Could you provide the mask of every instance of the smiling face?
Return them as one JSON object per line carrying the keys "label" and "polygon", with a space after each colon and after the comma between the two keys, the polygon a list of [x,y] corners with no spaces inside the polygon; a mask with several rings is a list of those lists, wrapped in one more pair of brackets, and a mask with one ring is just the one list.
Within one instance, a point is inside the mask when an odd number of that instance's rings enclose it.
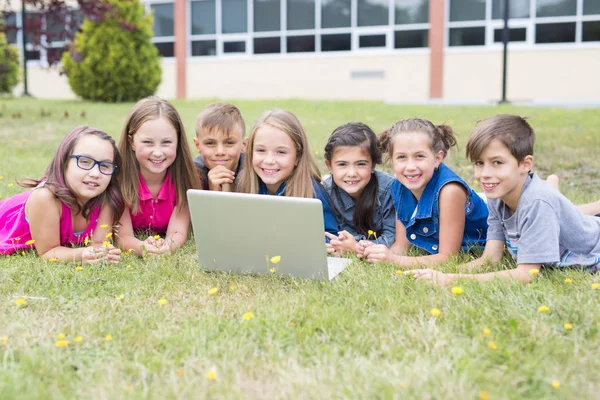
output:
{"label": "smiling face", "polygon": [[332,177],[336,185],[355,199],[359,197],[370,180],[372,176],[373,163],[369,152],[362,146],[340,146],[334,150],[330,161],[325,161],[326,165],[331,171]]}
{"label": "smiling face", "polygon": [[419,199],[429,181],[430,181],[436,168],[440,165],[444,157],[444,153],[441,151],[435,154],[431,148],[430,138],[427,134],[418,132],[412,133],[403,133],[394,137],[392,145],[392,161],[395,176],[404,186],[408,188],[415,197]]}
{"label": "smiling face", "polygon": [[166,174],[167,169],[174,162],[177,151],[177,132],[174,126],[165,118],[158,118],[144,122],[133,136],[130,136],[131,147],[135,154],[143,177],[147,180],[154,178],[163,178]]}
{"label": "smiling face", "polygon": [[[111,175],[105,175],[100,172],[98,163],[90,170],[81,169],[77,165],[77,159],[71,158],[68,163],[65,172],[65,180],[67,185],[71,190],[80,205],[84,204],[93,198],[98,196],[104,192],[110,183]],[[114,163],[114,152],[112,144],[108,141],[91,134],[85,134],[78,139],[74,147],[71,155],[78,155],[88,157],[100,162]]]}
{"label": "smiling face", "polygon": [[526,156],[520,164],[506,146],[498,140],[492,140],[483,150],[474,164],[474,171],[475,177],[480,184],[487,198],[492,199],[502,199],[507,206],[512,210],[516,209],[522,188],[529,172],[533,165],[533,156]]}
{"label": "smiling face", "polygon": [[237,168],[241,154],[245,152],[247,143],[247,139],[243,139],[244,133],[242,128],[238,126],[228,135],[223,131],[214,129],[210,131],[201,130],[197,138],[193,139],[199,154],[203,156],[202,157],[205,166],[210,170],[219,165],[222,165],[228,169],[235,172]]}
{"label": "smiling face", "polygon": [[252,165],[257,175],[265,184],[270,194],[275,194],[283,182],[291,176],[294,170],[297,159],[297,153],[292,139],[284,132],[274,127],[265,124],[255,132],[252,154]]}

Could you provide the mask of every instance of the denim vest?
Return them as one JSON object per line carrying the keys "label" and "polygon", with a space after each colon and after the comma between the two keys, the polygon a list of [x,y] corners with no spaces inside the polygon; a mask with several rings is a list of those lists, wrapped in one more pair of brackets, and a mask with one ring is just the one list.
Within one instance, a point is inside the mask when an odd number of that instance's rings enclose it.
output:
{"label": "denim vest", "polygon": [[396,212],[392,200],[390,192],[390,187],[395,178],[391,175],[381,171],[375,170],[371,179],[377,179],[378,187],[377,206],[373,214],[373,220],[371,230],[379,233],[374,236],[368,237],[363,234],[357,233],[354,223],[354,213],[355,201],[348,193],[341,189],[334,183],[331,175],[326,178],[323,182],[323,186],[329,195],[340,226],[340,230],[347,230],[357,241],[366,239],[378,244],[382,244],[389,248],[395,241],[395,230]]}
{"label": "denim vest", "polygon": [[439,250],[439,195],[443,186],[449,183],[460,183],[467,191],[467,200],[465,206],[465,225],[461,250],[467,250],[475,246],[483,246],[486,240],[488,209],[483,199],[463,180],[449,168],[442,163],[434,173],[418,202],[413,194],[397,180],[392,184],[391,191],[398,218],[406,228],[406,237],[411,244],[423,249],[432,254],[437,254]]}

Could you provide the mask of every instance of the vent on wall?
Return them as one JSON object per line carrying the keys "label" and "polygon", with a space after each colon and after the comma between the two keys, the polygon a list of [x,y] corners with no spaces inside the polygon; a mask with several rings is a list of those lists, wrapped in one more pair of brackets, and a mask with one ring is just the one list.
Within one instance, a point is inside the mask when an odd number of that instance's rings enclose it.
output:
{"label": "vent on wall", "polygon": [[385,79],[385,71],[383,70],[365,70],[361,71],[351,71],[351,75],[350,78],[353,79]]}

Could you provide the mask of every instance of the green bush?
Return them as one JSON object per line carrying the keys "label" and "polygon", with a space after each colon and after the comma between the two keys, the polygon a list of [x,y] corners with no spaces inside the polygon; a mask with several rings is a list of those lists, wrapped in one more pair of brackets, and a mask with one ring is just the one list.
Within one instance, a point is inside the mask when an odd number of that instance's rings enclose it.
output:
{"label": "green bush", "polygon": [[100,22],[85,20],[80,30],[76,35],[70,51],[63,53],[61,61],[73,92],[82,98],[92,100],[110,102],[136,101],[141,98],[154,94],[161,80],[160,58],[156,47],[151,43],[153,16],[144,14],[144,6],[137,0],[110,0],[115,8],[107,18]]}
{"label": "green bush", "polygon": [[0,19],[0,93],[12,93],[13,89],[18,82],[19,78],[19,62],[18,51],[9,44],[4,33],[2,32],[1,27],[2,22]]}

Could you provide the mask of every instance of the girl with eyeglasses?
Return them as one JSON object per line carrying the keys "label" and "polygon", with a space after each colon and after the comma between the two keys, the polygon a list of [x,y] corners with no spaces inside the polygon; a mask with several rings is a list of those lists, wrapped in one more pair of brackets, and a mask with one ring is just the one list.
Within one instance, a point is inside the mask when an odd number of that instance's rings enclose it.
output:
{"label": "girl with eyeglasses", "polygon": [[138,255],[168,253],[182,246],[187,241],[190,218],[186,195],[187,189],[200,189],[201,185],[193,160],[181,118],[175,108],[167,101],[157,97],[149,97],[139,101],[133,108],[126,121],[119,143],[119,150],[123,159],[123,181],[121,189],[127,207],[121,219],[117,241],[123,249],[135,251]]}
{"label": "girl with eyeglasses", "polygon": [[60,261],[73,261],[89,264],[105,262],[119,263],[121,251],[112,245],[112,227],[117,224],[124,210],[124,203],[119,190],[120,172],[120,157],[114,140],[104,132],[94,128],[80,127],[73,129],[63,140],[41,179],[26,179],[18,182],[21,186],[32,189],[0,202],[0,254],[10,254],[34,248],[42,258]]}

